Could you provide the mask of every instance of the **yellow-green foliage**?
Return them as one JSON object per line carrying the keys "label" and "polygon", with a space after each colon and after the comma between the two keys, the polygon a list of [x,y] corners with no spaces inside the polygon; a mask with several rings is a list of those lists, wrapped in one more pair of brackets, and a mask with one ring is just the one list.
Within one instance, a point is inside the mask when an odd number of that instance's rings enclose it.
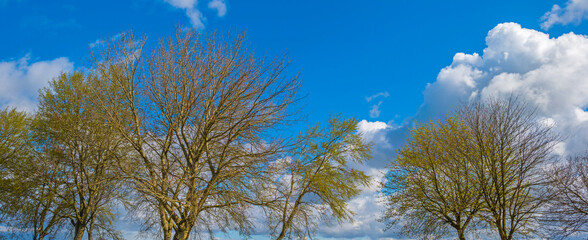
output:
{"label": "yellow-green foliage", "polygon": [[357,120],[353,119],[344,119],[336,115],[331,117],[326,128],[318,125],[309,129],[303,134],[299,135],[297,149],[291,152],[292,158],[281,171],[285,171],[288,181],[277,187],[275,191],[277,200],[265,211],[268,215],[270,228],[277,239],[288,238],[294,235],[301,238],[312,237],[312,231],[317,225],[317,218],[329,220],[334,219],[340,224],[344,221],[352,221],[353,212],[348,208],[347,202],[361,192],[361,187],[368,185],[370,178],[362,171],[355,168],[371,158],[370,154],[371,148],[356,131]]}
{"label": "yellow-green foliage", "polygon": [[449,116],[442,120],[419,125],[411,130],[411,136],[405,146],[397,151],[398,157],[391,163],[391,170],[388,174],[384,190],[388,195],[387,199],[389,205],[385,217],[388,221],[388,228],[402,220],[407,221],[403,227],[403,234],[425,237],[429,235],[440,236],[447,234],[452,229],[462,236],[481,207],[480,197],[476,180],[473,174],[474,169],[473,163],[469,162],[469,155],[473,147],[472,143],[468,141],[469,131],[466,125],[457,116]]}
{"label": "yellow-green foliage", "polygon": [[17,111],[16,109],[5,109],[0,112],[0,162],[1,166],[12,159],[22,156],[23,151],[27,145],[29,137],[28,127],[30,119],[26,113]]}
{"label": "yellow-green foliage", "polygon": [[360,135],[356,134],[356,127],[357,121],[354,119],[342,119],[338,116],[334,116],[328,122],[328,127],[321,129],[319,125],[309,130],[303,138],[308,141],[306,149],[302,149],[302,154],[299,161],[302,166],[301,176],[307,184],[307,191],[318,195],[323,203],[328,205],[334,217],[340,222],[344,220],[351,220],[352,212],[348,210],[346,202],[361,192],[360,186],[366,186],[369,181],[369,177],[362,171],[350,167],[349,162],[350,160],[360,164],[370,158],[370,148],[368,144],[364,143]]}

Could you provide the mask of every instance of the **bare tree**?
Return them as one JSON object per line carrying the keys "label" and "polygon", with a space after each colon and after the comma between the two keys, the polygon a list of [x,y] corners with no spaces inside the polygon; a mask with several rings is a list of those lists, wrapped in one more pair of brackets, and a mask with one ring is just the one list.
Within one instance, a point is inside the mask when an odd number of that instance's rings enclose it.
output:
{"label": "bare tree", "polygon": [[546,212],[543,214],[542,219],[553,235],[553,239],[564,238],[572,234],[580,232],[588,232],[588,158],[587,154],[568,158],[567,161],[554,165],[547,171],[547,175],[551,183],[549,189],[553,194],[546,208]]}
{"label": "bare tree", "polygon": [[138,157],[128,164],[120,167],[130,179],[146,207],[157,213],[163,239],[187,239],[194,229],[218,230],[237,229],[245,234],[251,229],[251,222],[246,214],[249,204],[255,203],[252,183],[282,151],[283,142],[269,133],[289,119],[288,107],[296,100],[297,78],[284,77],[285,62],[281,60],[266,61],[255,57],[253,52],[243,46],[244,35],[222,38],[215,34],[206,37],[193,31],[179,28],[175,36],[161,41],[148,54],[143,40],[134,38],[131,33],[126,34],[117,42],[105,45],[103,49],[95,54],[96,101],[108,113],[108,120],[132,147]]}
{"label": "bare tree", "polygon": [[340,224],[344,221],[352,221],[353,212],[347,207],[347,201],[359,194],[362,186],[367,186],[370,178],[362,171],[349,166],[354,163],[360,164],[370,158],[370,146],[362,140],[361,135],[356,133],[357,120],[353,119],[343,119],[339,116],[332,116],[327,127],[316,126],[299,136],[295,150],[291,151],[286,157],[273,163],[268,172],[274,173],[272,181],[261,182],[256,185],[260,188],[258,192],[263,203],[267,203],[264,210],[267,216],[269,225],[272,235],[279,239],[296,237],[303,238],[307,237],[312,238],[312,233],[321,218],[327,221],[333,219]]}
{"label": "bare tree", "polygon": [[464,107],[460,111],[471,135],[470,140],[475,147],[474,151],[469,155],[471,162],[475,164],[475,172],[484,205],[484,214],[480,216],[491,225],[498,233],[501,239],[512,239],[517,236],[529,235],[535,232],[538,222],[540,208],[544,206],[546,194],[544,186],[547,182],[540,170],[548,161],[554,145],[558,142],[559,137],[551,131],[551,127],[540,121],[533,110],[513,97],[504,100],[498,99],[493,99],[486,101],[479,101]]}
{"label": "bare tree", "polygon": [[451,228],[456,232],[459,239],[465,239],[465,235],[472,226],[479,222],[478,215],[483,206],[479,184],[474,173],[475,168],[469,157],[473,154],[474,148],[469,140],[470,131],[458,114],[457,116],[448,116],[443,120],[419,125],[411,130],[411,136],[406,145],[397,151],[398,156],[392,163],[383,187],[387,208],[381,221],[386,222],[388,230],[398,224],[402,224],[402,234],[424,238],[433,237],[438,238],[450,233]]}

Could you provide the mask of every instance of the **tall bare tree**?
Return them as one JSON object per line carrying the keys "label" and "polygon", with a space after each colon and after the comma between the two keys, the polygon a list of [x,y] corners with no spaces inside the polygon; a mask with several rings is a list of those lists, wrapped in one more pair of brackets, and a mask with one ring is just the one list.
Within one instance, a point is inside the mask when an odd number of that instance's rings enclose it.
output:
{"label": "tall bare tree", "polygon": [[381,221],[386,222],[388,229],[402,223],[402,234],[427,238],[432,236],[438,238],[450,233],[451,228],[456,232],[459,239],[465,239],[465,235],[472,226],[479,222],[478,215],[484,206],[481,197],[480,187],[474,174],[474,163],[470,161],[473,154],[474,148],[469,140],[470,131],[459,115],[455,116],[448,116],[439,121],[419,125],[411,130],[411,136],[403,148],[398,150],[396,160],[391,163],[390,170],[387,175],[387,180],[383,186],[387,208]]}
{"label": "tall bare tree", "polygon": [[547,171],[547,175],[550,181],[549,191],[553,194],[543,215],[542,219],[551,232],[551,238],[558,239],[564,238],[572,234],[588,232],[588,155],[584,154],[578,156],[570,157],[565,161],[554,165]]}
{"label": "tall bare tree", "polygon": [[560,139],[552,130],[551,126],[540,121],[533,110],[513,96],[506,99],[491,99],[487,101],[478,101],[462,108],[460,112],[469,129],[471,136],[471,141],[475,148],[471,155],[471,162],[475,164],[475,172],[484,205],[483,219],[489,223],[498,233],[499,237],[503,240],[533,234],[537,228],[540,208],[544,206],[547,194],[544,190],[547,182],[541,170],[549,161],[553,147]]}
{"label": "tall bare tree", "polygon": [[96,83],[97,101],[109,115],[108,121],[121,133],[127,143],[132,146],[138,157],[130,164],[121,166],[148,209],[157,213],[159,226],[164,239],[187,239],[194,230],[237,229],[246,234],[251,229],[251,223],[246,213],[249,203],[255,203],[252,181],[259,177],[282,149],[282,141],[271,135],[272,130],[281,125],[289,118],[288,108],[296,99],[298,84],[296,77],[285,77],[284,69],[288,65],[282,60],[268,60],[256,58],[253,52],[244,47],[244,34],[223,38],[215,34],[205,36],[192,30],[178,29],[175,36],[162,40],[149,52],[144,47],[144,40],[134,38],[132,33],[125,34],[119,41],[105,45],[101,51],[95,53],[96,58],[94,75]]}
{"label": "tall bare tree", "polygon": [[347,207],[347,202],[361,192],[361,187],[367,186],[370,178],[362,171],[352,167],[353,163],[361,164],[370,158],[370,146],[362,140],[361,135],[357,134],[356,129],[357,121],[353,119],[343,119],[339,116],[332,116],[327,127],[315,126],[299,136],[295,150],[291,151],[287,157],[273,163],[267,172],[273,173],[272,181],[261,182],[255,185],[259,187],[259,199],[265,204],[265,211],[272,235],[278,239],[291,238],[295,236],[302,239],[306,237],[312,238],[312,233],[320,220],[335,220],[340,224],[344,221],[352,221],[353,212]]}

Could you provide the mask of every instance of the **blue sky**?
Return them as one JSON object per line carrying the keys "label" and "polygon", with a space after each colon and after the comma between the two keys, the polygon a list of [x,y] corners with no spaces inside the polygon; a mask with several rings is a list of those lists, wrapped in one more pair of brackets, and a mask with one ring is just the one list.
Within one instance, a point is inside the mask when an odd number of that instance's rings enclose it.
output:
{"label": "blue sky", "polygon": [[[82,1],[0,0],[0,107],[13,106],[30,111],[34,109],[37,90],[60,71],[71,71],[83,67],[91,45],[100,39],[114,36],[130,29],[146,34],[150,41],[172,34],[177,23],[204,31],[247,31],[248,40],[260,55],[279,56],[285,52],[292,61],[290,73],[300,72],[304,85],[301,94],[307,94],[305,110],[309,115],[309,123],[323,121],[333,112],[357,118],[365,138],[375,144],[374,158],[366,169],[376,175],[390,159],[395,148],[402,145],[408,127],[413,120],[421,121],[440,116],[453,108],[460,101],[466,101],[475,95],[492,96],[516,93],[540,108],[540,114],[547,122],[556,124],[559,131],[568,137],[557,147],[561,155],[584,151],[588,140],[588,135],[577,133],[588,129],[588,71],[588,23],[582,21],[588,16],[588,0],[545,1],[541,0],[445,1],[375,0],[349,1],[284,1],[190,0]],[[374,189],[368,189],[353,203],[358,213],[358,222],[340,227],[323,227],[318,233],[323,237],[363,237],[367,238],[394,237],[392,233],[380,233],[381,226],[373,221],[374,211],[378,211]]]}
{"label": "blue sky", "polygon": [[[276,56],[286,52],[292,61],[291,71],[300,71],[305,84],[304,93],[308,93],[308,109],[315,118],[322,121],[331,111],[368,119],[370,106],[364,98],[382,91],[390,93],[380,107],[382,111],[378,119],[400,121],[415,114],[422,101],[422,93],[427,83],[434,82],[439,70],[450,63],[455,52],[480,52],[485,46],[484,37],[497,23],[516,22],[527,28],[539,29],[541,17],[554,3],[565,4],[564,2],[542,1],[394,1],[370,0],[365,1],[259,1],[225,1],[227,12],[220,18],[215,10],[208,8],[208,1],[199,1],[195,7],[201,12],[203,25],[198,27],[204,31],[247,30],[249,39],[257,51]],[[30,63],[67,57],[75,67],[80,67],[87,56],[90,44],[101,38],[112,36],[130,29],[147,34],[152,41],[172,33],[176,24],[191,26],[191,21],[185,10],[161,0],[115,1],[68,1],[2,0],[0,4],[0,19],[3,36],[0,40],[0,61],[17,60],[28,55]],[[580,33],[588,28],[582,25],[556,26],[550,32],[556,35],[569,31]]]}

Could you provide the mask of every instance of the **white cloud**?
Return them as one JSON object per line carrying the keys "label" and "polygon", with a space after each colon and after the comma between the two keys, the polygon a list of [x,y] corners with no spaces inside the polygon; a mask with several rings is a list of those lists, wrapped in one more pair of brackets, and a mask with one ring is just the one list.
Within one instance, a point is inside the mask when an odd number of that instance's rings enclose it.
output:
{"label": "white cloud", "polygon": [[208,3],[208,7],[217,11],[218,16],[221,17],[225,16],[227,10],[226,3],[223,1],[225,0],[213,0]]}
{"label": "white cloud", "polygon": [[362,120],[357,124],[358,132],[364,140],[373,144],[377,147],[388,149],[392,149],[392,146],[388,140],[386,133],[395,129],[393,127],[384,122],[377,121],[373,122],[370,122],[366,120]]}
{"label": "white cloud", "polygon": [[[366,165],[357,165],[355,167],[367,173],[371,178],[371,183],[363,188],[363,192],[358,196],[348,202],[348,206],[355,214],[353,222],[344,222],[340,225],[336,224],[330,225],[321,224],[316,233],[321,239],[392,239],[400,238],[397,233],[391,231],[383,232],[385,225],[377,220],[384,208],[384,204],[381,200],[379,191],[380,181],[384,175],[386,170],[382,164],[390,160],[386,157],[391,155],[390,151],[395,143],[393,139],[388,138],[388,133],[396,131],[397,127],[392,123],[387,123],[379,121],[369,122],[371,121],[363,120],[357,123],[357,128],[358,134],[361,134],[364,140],[374,144],[373,153],[374,159],[369,161]],[[383,159],[385,161],[373,161]]]}
{"label": "white cloud", "polygon": [[385,92],[380,92],[371,96],[366,97],[366,101],[369,102],[370,102],[375,99],[379,97],[383,97],[385,98],[389,97],[389,93],[387,91]]}
{"label": "white cloud", "polygon": [[369,112],[371,118],[375,118],[379,117],[379,116],[381,112],[379,109],[380,105],[384,102],[383,101],[379,101],[378,104],[377,104],[372,105],[372,107]]}
{"label": "white cloud", "polygon": [[578,24],[584,19],[588,17],[588,0],[568,0],[565,7],[563,8],[556,4],[552,7],[551,11],[545,13],[542,19],[543,21],[541,25],[543,29],[547,30],[556,24],[560,24],[565,25],[572,23]]}
{"label": "white cloud", "polygon": [[[341,225],[327,226],[320,226],[316,235],[329,239],[366,239],[367,236],[370,239],[380,239],[393,237],[398,238],[398,234],[392,231],[383,231],[385,225],[377,220],[381,215],[382,210],[385,206],[384,202],[380,201],[379,186],[379,180],[384,176],[385,172],[377,168],[365,167],[362,170],[366,172],[372,179],[370,185],[364,188],[362,193],[357,197],[348,202],[348,206],[355,214],[353,222],[345,222]],[[372,124],[365,121],[364,124]]]}
{"label": "white cloud", "polygon": [[555,130],[567,137],[566,147],[568,152],[584,152],[588,143],[588,134],[577,134],[588,131],[588,113],[584,112],[588,104],[588,37],[571,33],[565,34],[557,38],[550,38],[547,34],[530,29],[526,29],[515,23],[498,24],[486,37],[487,48],[483,50],[484,55],[459,53],[455,55],[453,63],[440,71],[436,82],[427,86],[424,95],[425,100],[416,117],[420,121],[439,117],[456,107],[460,102],[467,101],[474,96],[485,98],[496,96],[520,95],[522,100],[538,108],[540,117],[551,119],[555,122]]}
{"label": "white cloud", "polygon": [[193,8],[197,4],[197,0],[164,0],[173,6],[179,8],[187,9],[188,8]]}
{"label": "white cloud", "polygon": [[365,134],[369,134],[381,130],[389,128],[388,124],[387,124],[383,122],[375,121],[377,122],[369,122],[365,120],[361,120],[357,125],[358,133],[359,131],[362,135],[363,133],[365,139]]}
{"label": "white cloud", "polygon": [[379,169],[383,169],[393,158],[395,153],[395,149],[402,145],[408,133],[406,127],[396,125],[393,121],[387,123],[379,121],[371,122],[366,120],[362,120],[357,124],[358,132],[365,141],[372,144],[372,159],[367,162],[367,166]]}
{"label": "white cloud", "polygon": [[190,19],[191,23],[194,28],[199,29],[204,28],[203,19],[204,19],[200,11],[198,10],[197,5],[198,1],[196,0],[164,0],[164,1],[177,8],[179,8],[185,10],[186,14]]}
{"label": "white cloud", "polygon": [[[383,101],[380,101],[376,104],[372,105],[372,106],[369,112],[371,118],[376,118],[380,116],[381,111],[379,108]],[[375,99],[381,97],[385,98],[389,97],[389,93],[387,92],[380,92],[371,96],[366,97],[366,101],[369,102],[370,102]]]}
{"label": "white cloud", "polygon": [[[97,39],[96,41],[89,44],[87,45],[91,48],[99,47],[105,43],[105,40],[103,39]],[[124,36],[125,32],[122,32],[117,34],[112,37],[110,37],[110,41],[115,41],[119,39]]]}
{"label": "white cloud", "polygon": [[362,193],[348,202],[348,206],[355,214],[353,222],[344,222],[340,225],[335,224],[331,226],[323,224],[318,227],[317,235],[323,239],[406,239],[399,236],[395,231],[383,231],[385,224],[377,221],[385,207],[379,192],[380,186],[380,182],[386,171],[385,165],[392,159],[395,147],[399,144],[398,139],[404,140],[405,128],[400,128],[392,122],[388,123],[379,121],[373,121],[361,120],[357,125],[357,131],[366,142],[373,144],[372,153],[373,159],[368,161],[366,165],[359,165],[355,167],[362,170],[371,177],[371,183],[363,189]]}
{"label": "white cloud", "polygon": [[94,42],[89,44],[88,46],[91,48],[96,48],[94,47],[99,46],[103,44],[103,41],[99,39],[98,39]]}
{"label": "white cloud", "polygon": [[37,103],[37,98],[38,90],[46,85],[52,79],[57,76],[62,72],[69,72],[73,70],[73,63],[67,58],[63,57],[47,61],[41,61],[30,63],[30,56],[28,55],[18,60],[12,61],[4,61],[0,62],[0,108],[12,107],[16,107],[22,110],[31,112],[35,110]]}
{"label": "white cloud", "polygon": [[[202,13],[198,8],[198,0],[163,0],[168,3],[174,7],[184,10],[190,21],[193,27],[197,29],[201,29],[204,28],[204,22],[205,18]],[[208,4],[208,8],[216,10],[219,17],[223,17],[227,11],[226,4],[224,0],[211,0]]]}

